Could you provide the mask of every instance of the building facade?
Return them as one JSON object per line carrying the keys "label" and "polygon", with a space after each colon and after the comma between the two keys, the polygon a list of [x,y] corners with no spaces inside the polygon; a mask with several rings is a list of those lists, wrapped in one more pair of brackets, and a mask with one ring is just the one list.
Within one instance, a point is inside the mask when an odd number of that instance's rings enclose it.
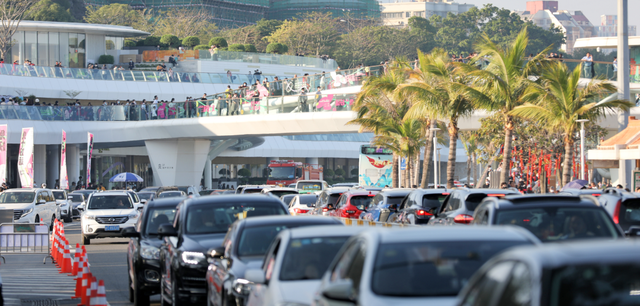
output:
{"label": "building facade", "polygon": [[[601,22],[600,26],[595,26],[599,37],[615,37],[618,35],[617,30],[617,26],[618,20],[617,15],[601,15]],[[628,32],[629,36],[636,36],[637,32],[637,27],[631,24],[628,28]]]}
{"label": "building facade", "polygon": [[450,13],[454,14],[458,14],[466,12],[475,6],[471,4],[461,4],[456,2],[444,0],[422,0],[417,2],[404,2],[380,3],[382,10],[381,15],[384,25],[401,28],[407,26],[409,18],[415,16],[422,17],[428,19],[434,15],[445,17]]}

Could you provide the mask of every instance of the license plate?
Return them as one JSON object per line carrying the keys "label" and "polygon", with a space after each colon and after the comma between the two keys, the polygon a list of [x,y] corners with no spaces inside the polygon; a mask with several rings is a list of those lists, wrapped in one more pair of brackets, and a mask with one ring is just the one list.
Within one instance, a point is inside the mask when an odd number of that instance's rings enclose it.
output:
{"label": "license plate", "polygon": [[346,211],[346,212],[351,214],[355,213],[355,211],[349,210]]}
{"label": "license plate", "polygon": [[116,226],[105,226],[105,231],[119,231],[119,225],[114,225]]}

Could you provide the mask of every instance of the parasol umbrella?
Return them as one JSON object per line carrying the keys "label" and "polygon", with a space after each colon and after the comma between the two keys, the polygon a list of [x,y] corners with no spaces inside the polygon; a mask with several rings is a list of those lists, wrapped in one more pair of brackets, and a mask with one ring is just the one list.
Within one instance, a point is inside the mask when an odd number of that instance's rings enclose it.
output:
{"label": "parasol umbrella", "polygon": [[562,190],[569,189],[582,189],[586,184],[587,186],[588,182],[587,180],[575,180],[570,182],[562,188],[564,189]]}
{"label": "parasol umbrella", "polygon": [[144,180],[139,176],[133,173],[126,172],[115,175],[108,181],[113,182],[143,182]]}

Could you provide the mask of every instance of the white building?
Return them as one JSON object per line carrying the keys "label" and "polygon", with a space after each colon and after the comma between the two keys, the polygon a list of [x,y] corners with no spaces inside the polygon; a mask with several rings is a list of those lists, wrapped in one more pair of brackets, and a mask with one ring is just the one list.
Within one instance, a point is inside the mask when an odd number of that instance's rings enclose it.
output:
{"label": "white building", "polygon": [[530,21],[539,26],[545,29],[549,29],[553,26],[559,29],[566,34],[566,42],[561,46],[561,50],[569,54],[573,53],[575,41],[580,38],[586,38],[596,36],[596,29],[581,11],[572,12],[564,10],[554,12],[550,10],[540,10],[532,14],[530,11],[517,12],[525,21]]}
{"label": "white building", "polygon": [[[617,37],[617,24],[618,20],[617,15],[601,15],[601,26],[596,26],[597,32],[597,37]],[[630,25],[628,29],[629,36],[636,36],[637,30],[636,26]]]}
{"label": "white building", "polygon": [[421,17],[429,19],[432,15],[438,15],[442,17],[446,17],[448,13],[458,14],[466,12],[475,6],[472,4],[461,4],[456,2],[445,0],[421,0],[417,1],[409,1],[386,3],[380,3],[382,10],[381,16],[385,25],[397,27],[405,27],[408,23],[409,18],[415,16]]}

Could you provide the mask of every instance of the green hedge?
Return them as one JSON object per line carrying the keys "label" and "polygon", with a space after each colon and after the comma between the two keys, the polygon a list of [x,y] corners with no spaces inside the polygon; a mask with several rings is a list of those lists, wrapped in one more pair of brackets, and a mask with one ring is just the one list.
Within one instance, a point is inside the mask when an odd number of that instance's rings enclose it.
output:
{"label": "green hedge", "polygon": [[257,52],[257,50],[255,46],[256,45],[250,44],[244,44],[244,51],[247,52]]}
{"label": "green hedge", "polygon": [[243,52],[245,51],[245,48],[243,44],[233,44],[228,47],[229,52],[230,51]]}
{"label": "green hedge", "polygon": [[198,45],[200,45],[200,40],[198,37],[194,36],[187,36],[189,37],[185,37],[182,41],[182,45],[183,45],[189,48],[192,48]]}
{"label": "green hedge", "polygon": [[222,48],[228,47],[228,44],[225,38],[221,37],[213,37],[209,42],[209,46],[214,45],[216,45]]}
{"label": "green hedge", "polygon": [[207,50],[211,47],[207,45],[198,45],[193,48],[195,50]]}
{"label": "green hedge", "polygon": [[98,64],[114,64],[115,62],[114,57],[111,55],[101,55],[98,60]]}

